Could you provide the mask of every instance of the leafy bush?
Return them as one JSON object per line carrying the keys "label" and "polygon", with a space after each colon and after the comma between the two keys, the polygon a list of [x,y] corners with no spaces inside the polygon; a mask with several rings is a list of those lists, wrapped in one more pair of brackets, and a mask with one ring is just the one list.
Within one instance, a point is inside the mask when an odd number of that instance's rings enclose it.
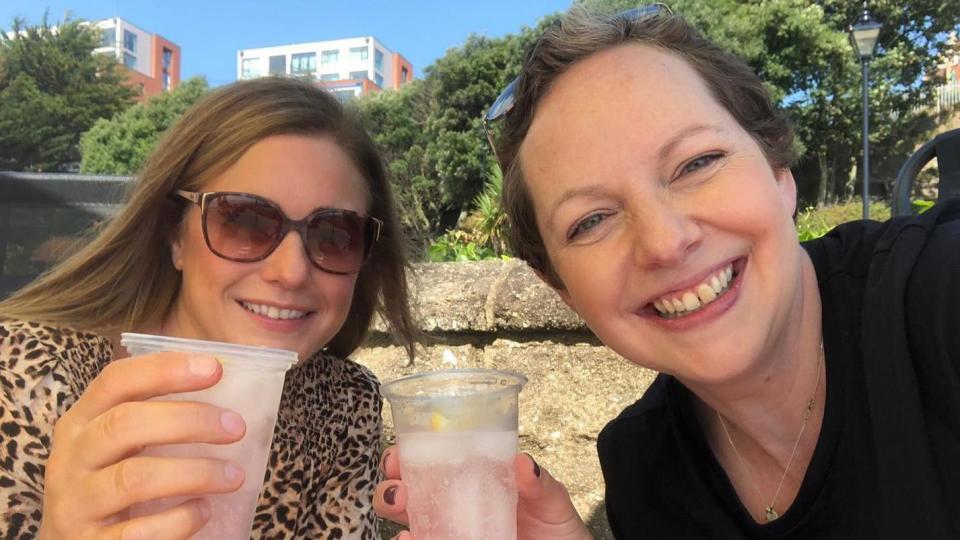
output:
{"label": "leafy bush", "polygon": [[[809,208],[800,212],[796,219],[796,227],[799,240],[804,241],[811,240],[824,235],[838,225],[847,222],[862,219],[862,205],[860,201],[854,199],[843,203],[825,206],[818,208]],[[890,218],[890,208],[887,202],[872,201],[870,207],[870,220],[884,221]]]}
{"label": "leafy bush", "polygon": [[500,257],[489,247],[478,241],[477,235],[463,230],[451,230],[437,238],[428,248],[427,256],[429,261],[434,262],[467,261],[474,261],[507,257]]}

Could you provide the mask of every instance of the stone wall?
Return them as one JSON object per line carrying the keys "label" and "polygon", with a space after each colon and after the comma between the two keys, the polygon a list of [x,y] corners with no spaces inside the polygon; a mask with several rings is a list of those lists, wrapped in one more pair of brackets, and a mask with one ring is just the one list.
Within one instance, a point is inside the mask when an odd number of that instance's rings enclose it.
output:
{"label": "stone wall", "polygon": [[[567,485],[576,507],[598,539],[613,538],[605,519],[603,483],[596,452],[596,437],[605,423],[642,395],[655,374],[626,361],[599,343],[573,312],[520,261],[419,264],[412,279],[415,306],[422,330],[430,336],[423,341],[411,366],[402,351],[378,328],[354,358],[374,371],[382,383],[411,373],[455,367],[479,367],[512,370],[525,374],[529,380],[520,397],[520,447]],[[385,445],[394,442],[389,404],[384,405]],[[399,529],[385,522],[382,532],[387,539]]]}

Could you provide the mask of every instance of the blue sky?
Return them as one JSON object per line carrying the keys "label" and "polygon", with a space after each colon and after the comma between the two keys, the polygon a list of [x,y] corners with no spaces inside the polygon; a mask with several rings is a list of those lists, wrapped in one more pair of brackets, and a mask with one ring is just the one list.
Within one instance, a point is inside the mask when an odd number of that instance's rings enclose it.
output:
{"label": "blue sky", "polygon": [[368,35],[375,36],[391,49],[402,54],[414,64],[416,76],[421,77],[423,69],[451,48],[461,44],[470,33],[495,37],[517,32],[523,26],[532,26],[545,15],[568,8],[573,0],[410,0],[402,2],[387,0],[77,0],[0,0],[0,29],[8,29],[13,16],[25,17],[29,23],[39,22],[45,10],[49,9],[51,21],[59,21],[68,10],[74,18],[95,19],[119,16],[150,32],[159,34],[179,45],[182,52],[182,78],[203,74],[214,87],[236,79],[236,52],[240,49]]}

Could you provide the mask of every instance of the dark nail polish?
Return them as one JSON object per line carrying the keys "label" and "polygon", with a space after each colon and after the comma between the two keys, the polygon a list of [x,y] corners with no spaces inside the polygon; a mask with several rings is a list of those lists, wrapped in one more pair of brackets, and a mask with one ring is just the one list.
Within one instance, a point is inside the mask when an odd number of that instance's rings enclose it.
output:
{"label": "dark nail polish", "polygon": [[384,491],[383,498],[386,503],[391,506],[394,505],[397,488],[397,486],[390,486]]}
{"label": "dark nail polish", "polygon": [[531,457],[531,459],[533,462],[533,466],[534,474],[539,478],[541,475],[541,469],[540,467],[535,460]]}

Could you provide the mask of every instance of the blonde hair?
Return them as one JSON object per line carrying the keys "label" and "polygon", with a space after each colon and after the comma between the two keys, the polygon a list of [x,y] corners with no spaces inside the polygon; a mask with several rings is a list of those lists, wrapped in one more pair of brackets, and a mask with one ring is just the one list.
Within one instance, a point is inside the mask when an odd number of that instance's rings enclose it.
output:
{"label": "blonde hair", "polygon": [[329,134],[350,157],[367,181],[371,197],[369,213],[385,223],[370,259],[359,274],[350,310],[343,327],[324,349],[343,358],[356,349],[367,334],[375,311],[379,313],[396,339],[412,358],[415,330],[408,303],[406,248],[384,166],[372,141],[356,119],[327,92],[307,82],[281,78],[264,78],[234,83],[210,93],[193,106],[164,136],[147,160],[122,209],[90,243],[0,304],[0,317],[62,325],[104,334],[158,323],[171,307],[179,290],[181,277],[173,266],[168,243],[185,213],[186,203],[169,197],[177,189],[197,190],[238,160],[247,149],[268,136],[283,134]]}

